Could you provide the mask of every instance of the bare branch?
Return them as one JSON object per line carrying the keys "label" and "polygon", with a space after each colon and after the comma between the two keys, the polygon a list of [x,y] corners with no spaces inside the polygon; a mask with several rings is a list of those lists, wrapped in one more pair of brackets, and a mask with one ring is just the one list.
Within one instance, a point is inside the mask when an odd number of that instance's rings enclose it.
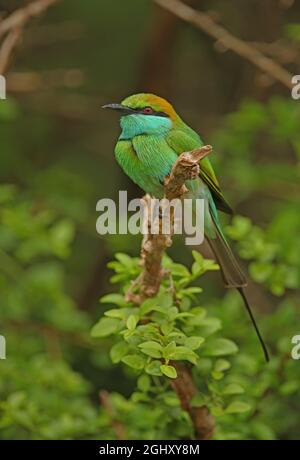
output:
{"label": "bare branch", "polygon": [[8,66],[14,50],[21,36],[24,27],[31,18],[38,16],[48,8],[58,2],[60,0],[37,0],[37,1],[30,3],[26,6],[15,11],[0,22],[0,37],[7,35],[4,40],[0,50],[0,74],[4,74]]}
{"label": "bare branch", "polygon": [[[161,222],[162,218],[159,216],[159,234],[149,233],[145,235],[142,243],[141,254],[141,259],[144,269],[141,276],[137,281],[140,286],[139,294],[132,294],[133,288],[127,294],[127,299],[139,304],[145,298],[155,296],[159,289],[162,279],[166,274],[162,267],[162,259],[164,251],[172,244],[172,236],[174,228],[170,228],[170,234],[163,234]],[[189,368],[182,363],[172,362],[177,371],[177,378],[172,380],[171,384],[181,403],[182,408],[187,411],[190,416],[194,426],[195,435],[197,439],[208,439],[212,436],[214,429],[214,420],[206,406],[198,407],[192,407],[191,402],[193,397],[197,392],[197,388],[193,380],[192,374]],[[165,197],[169,200],[180,198],[187,190],[184,184],[186,180],[197,179],[199,172],[199,161],[212,152],[212,147],[208,145],[190,152],[186,152],[181,154],[172,169],[170,176],[165,179]],[[150,206],[150,196],[144,198],[146,205]],[[149,229],[150,223],[147,224]]]}
{"label": "bare branch", "polygon": [[19,40],[22,33],[22,27],[18,27],[11,30],[6,37],[0,49],[0,75],[4,74],[9,64],[13,51]]}
{"label": "bare branch", "polygon": [[179,198],[186,190],[184,184],[186,180],[196,179],[199,174],[199,162],[205,157],[212,152],[212,147],[209,145],[207,145],[202,147],[191,152],[185,152],[181,154],[176,162],[173,167],[171,172],[170,177],[165,179],[165,195],[168,200]]}
{"label": "bare branch", "polygon": [[250,62],[273,79],[281,83],[286,87],[290,89],[292,88],[292,75],[285,69],[272,59],[266,56],[259,50],[228,32],[225,28],[219,25],[208,15],[202,12],[194,10],[194,9],[178,0],[152,0],[157,4],[187,22],[194,25],[213,38],[224,48],[232,51],[241,57]]}
{"label": "bare branch", "polygon": [[179,362],[172,361],[172,366],[176,367],[178,378],[171,381],[171,385],[177,394],[180,400],[182,409],[188,412],[190,416],[194,426],[197,439],[207,440],[211,438],[213,434],[215,426],[214,419],[206,406],[198,407],[192,407],[191,402],[192,398],[197,394],[197,389],[192,377],[191,371],[188,367]]}
{"label": "bare branch", "polygon": [[297,64],[300,62],[300,47],[295,43],[290,42],[282,40],[277,41],[268,43],[264,42],[250,42],[249,44],[259,50],[263,53],[273,58],[277,59],[280,63],[284,64],[288,64],[292,63]]}
{"label": "bare branch", "polygon": [[22,26],[32,18],[38,16],[46,10],[51,6],[58,2],[60,0],[37,0],[15,11],[10,15],[4,19],[0,22],[0,37],[14,28]]}

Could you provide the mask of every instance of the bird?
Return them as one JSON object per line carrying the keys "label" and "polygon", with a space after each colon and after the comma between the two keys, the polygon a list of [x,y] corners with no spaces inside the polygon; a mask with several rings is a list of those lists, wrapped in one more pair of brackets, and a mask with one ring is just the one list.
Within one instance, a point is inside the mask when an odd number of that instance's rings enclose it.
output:
{"label": "bird", "polygon": [[[170,173],[174,164],[181,153],[194,150],[204,145],[203,141],[196,131],[186,124],[167,100],[159,96],[148,93],[140,93],[129,96],[120,103],[105,104],[102,108],[118,111],[120,116],[121,133],[115,147],[115,157],[117,162],[130,179],[147,193],[156,198],[162,198],[164,194],[164,180]],[[190,196],[204,199],[204,227],[205,237],[219,265],[225,287],[237,289],[242,298],[262,348],[266,361],[269,361],[269,354],[252,312],[244,290],[248,283],[246,277],[241,268],[226,239],[220,223],[219,211],[229,214],[234,214],[233,210],[226,200],[221,190],[217,177],[209,159],[205,157],[200,162],[200,170],[199,175],[194,181],[187,181],[186,185]]]}

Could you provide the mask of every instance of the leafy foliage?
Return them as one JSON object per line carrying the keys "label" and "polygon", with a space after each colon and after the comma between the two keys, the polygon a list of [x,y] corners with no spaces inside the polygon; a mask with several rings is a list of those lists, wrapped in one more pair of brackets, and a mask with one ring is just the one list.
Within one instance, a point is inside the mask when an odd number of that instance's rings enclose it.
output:
{"label": "leafy foliage", "polygon": [[[225,418],[231,414],[239,414],[249,411],[251,406],[239,396],[245,392],[241,385],[230,378],[231,362],[226,358],[237,353],[239,349],[234,342],[221,336],[222,325],[219,319],[208,314],[207,310],[199,304],[199,295],[203,290],[194,283],[207,272],[213,270],[218,270],[218,266],[211,260],[205,259],[197,251],[193,251],[194,261],[191,270],[165,256],[163,266],[166,271],[172,273],[172,284],[167,280],[163,283],[157,296],[147,299],[138,307],[126,301],[124,296],[130,284],[131,276],[139,273],[138,259],[130,258],[125,254],[116,254],[116,261],[109,264],[120,276],[117,281],[122,280],[120,294],[111,294],[104,297],[102,302],[111,304],[112,308],[105,311],[104,315],[92,329],[92,337],[99,338],[113,336],[115,342],[110,351],[110,356],[114,364],[122,363],[129,367],[137,378],[137,388],[130,398],[131,403],[139,404],[139,410],[144,412],[143,419],[149,419],[149,413],[160,413],[164,405],[168,416],[164,417],[165,423],[156,427],[152,435],[153,439],[170,436],[181,437],[183,428],[186,437],[194,436],[189,419],[180,407],[180,402],[169,386],[168,380],[177,378],[177,372],[173,362],[182,361],[193,366],[193,371],[199,383],[199,393],[193,398],[193,405],[198,406],[206,405],[216,417]],[[181,426],[174,428],[179,420],[181,420]],[[112,282],[117,279],[113,275]]]}
{"label": "leafy foliage", "polygon": [[100,415],[89,399],[90,386],[83,376],[75,372],[62,357],[60,337],[65,335],[69,339],[85,343],[90,322],[86,314],[77,310],[74,301],[64,291],[64,272],[62,261],[69,256],[74,233],[73,223],[54,212],[41,208],[37,208],[35,202],[22,196],[15,187],[8,185],[0,186],[0,260],[1,324],[4,328],[8,356],[6,361],[1,362],[0,398],[0,432],[3,439],[21,438],[46,439],[70,439],[95,437],[102,424]]}
{"label": "leafy foliage", "polygon": [[[265,321],[266,330],[273,331],[268,335],[272,344],[273,357],[270,364],[265,365],[255,337],[243,312],[238,297],[230,292],[223,301],[211,306],[212,311],[217,309],[217,317],[208,314],[207,309],[199,305],[199,296],[202,290],[199,286],[191,286],[208,271],[219,268],[211,261],[203,259],[199,252],[193,251],[194,261],[191,272],[185,266],[173,262],[166,256],[164,260],[164,268],[174,273],[174,285],[166,280],[155,298],[145,300],[139,309],[123,299],[130,284],[130,276],[125,276],[130,266],[134,275],[139,273],[138,261],[123,254],[116,254],[117,261],[108,264],[124,276],[120,293],[107,295],[101,301],[115,307],[105,311],[103,316],[92,330],[93,336],[101,338],[110,334],[114,339],[110,354],[113,363],[128,367],[137,380],[136,388],[128,401],[116,394],[112,395],[112,401],[119,418],[127,428],[129,437],[152,439],[165,439],[169,437],[194,437],[190,420],[180,407],[180,402],[168,382],[176,377],[176,370],[171,363],[177,360],[186,362],[193,366],[193,373],[199,391],[192,401],[193,406],[207,405],[217,420],[216,439],[275,439],[279,424],[285,430],[293,433],[293,426],[297,419],[297,407],[290,411],[291,418],[280,420],[280,415],[299,392],[299,368],[298,363],[290,359],[289,325],[299,320],[299,314],[294,307],[283,302],[282,306]],[[135,418],[128,418],[128,413],[141,416],[147,427],[147,432],[137,424]],[[113,319],[113,327],[105,328],[107,319]],[[223,328],[230,335],[230,340],[222,337]],[[240,343],[239,351],[232,337]]]}

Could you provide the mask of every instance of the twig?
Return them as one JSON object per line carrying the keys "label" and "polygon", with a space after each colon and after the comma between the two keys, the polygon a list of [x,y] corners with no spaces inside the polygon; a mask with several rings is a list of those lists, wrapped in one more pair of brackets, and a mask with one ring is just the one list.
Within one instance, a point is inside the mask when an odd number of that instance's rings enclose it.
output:
{"label": "twig", "polygon": [[125,428],[122,422],[116,419],[113,407],[111,403],[110,396],[108,392],[104,390],[103,390],[99,392],[99,396],[100,402],[105,410],[111,419],[112,427],[115,433],[118,440],[127,440],[127,436],[126,433]]}
{"label": "twig", "polygon": [[281,83],[285,86],[290,89],[292,88],[292,75],[285,69],[272,59],[266,56],[259,50],[228,32],[225,28],[219,25],[208,15],[202,12],[194,10],[194,9],[178,0],[152,0],[157,4],[187,22],[194,25],[210,36],[214,38],[221,46],[234,52],[241,57],[249,61],[273,79]]}
{"label": "twig", "polygon": [[48,8],[58,2],[60,0],[37,0],[37,1],[30,3],[26,6],[15,11],[0,22],[0,37],[7,35],[4,40],[0,50],[0,74],[3,75],[8,67],[13,51],[17,44],[21,36],[24,27],[31,18],[38,16]]}
{"label": "twig", "polygon": [[280,40],[268,43],[264,42],[250,42],[249,44],[259,50],[263,53],[273,58],[276,58],[280,63],[284,64],[295,63],[299,62],[300,53],[299,46],[287,41]]}
{"label": "twig", "polygon": [[165,179],[165,195],[168,200],[172,200],[178,198],[187,191],[184,184],[186,180],[192,180],[198,177],[200,168],[199,163],[205,157],[212,152],[212,148],[209,144],[198,149],[196,149],[190,152],[185,152],[181,154],[176,162],[173,167],[171,172],[170,177]]}
{"label": "twig", "polygon": [[18,27],[13,29],[8,33],[8,34],[3,43],[1,48],[0,49],[0,75],[4,74],[9,64],[10,59],[12,55],[12,53],[20,38],[22,31],[22,27]]}
{"label": "twig", "polygon": [[[135,295],[134,292],[136,288],[140,285],[143,278],[143,273],[141,273],[136,279],[131,282],[131,285],[127,292],[126,291],[125,299],[129,302],[134,299],[135,299]],[[138,302],[135,301],[135,303],[140,303],[139,302],[139,297],[137,297],[138,301]]]}
{"label": "twig", "polygon": [[[145,298],[155,296],[159,289],[161,281],[166,274],[162,268],[162,257],[164,252],[172,243],[172,236],[174,228],[170,228],[170,234],[163,234],[161,231],[157,234],[150,233],[146,234],[142,242],[141,257],[144,268],[142,275],[140,291],[139,295],[134,294],[131,300],[139,303]],[[191,400],[197,391],[190,369],[182,363],[174,362],[177,372],[177,378],[172,380],[171,384],[179,398],[183,409],[188,412],[193,423],[196,439],[210,439],[214,430],[214,420],[206,406],[196,407],[191,407]],[[172,169],[170,176],[165,179],[165,197],[169,200],[180,198],[187,190],[184,184],[186,180],[195,179],[199,173],[199,161],[209,154],[212,150],[212,146],[205,146],[190,152],[181,154]],[[150,207],[150,197],[146,196],[145,201]],[[163,217],[159,217],[160,222]],[[163,227],[160,224],[159,229]]]}
{"label": "twig", "polygon": [[0,22],[0,37],[11,30],[15,28],[24,26],[31,18],[38,16],[46,10],[51,6],[58,2],[60,0],[37,0],[15,11],[6,18]]}

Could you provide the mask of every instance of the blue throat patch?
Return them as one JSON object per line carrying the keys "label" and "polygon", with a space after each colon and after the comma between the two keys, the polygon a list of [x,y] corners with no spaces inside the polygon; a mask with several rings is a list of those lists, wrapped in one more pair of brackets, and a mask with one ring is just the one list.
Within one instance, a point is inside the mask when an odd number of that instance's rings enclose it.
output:
{"label": "blue throat patch", "polygon": [[133,137],[145,134],[165,135],[172,127],[172,122],[169,118],[165,117],[156,116],[139,114],[134,114],[132,115],[127,115],[122,117],[120,122],[122,130],[120,137],[120,139],[132,139]]}

